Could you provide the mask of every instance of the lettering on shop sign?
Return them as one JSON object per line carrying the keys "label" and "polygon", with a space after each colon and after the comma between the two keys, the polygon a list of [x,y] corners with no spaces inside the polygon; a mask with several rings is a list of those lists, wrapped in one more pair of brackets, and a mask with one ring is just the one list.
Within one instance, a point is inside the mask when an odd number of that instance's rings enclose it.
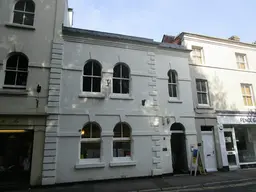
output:
{"label": "lettering on shop sign", "polygon": [[7,119],[0,119],[0,124],[18,124],[20,122],[18,118],[14,118],[16,119],[5,120]]}
{"label": "lettering on shop sign", "polygon": [[256,116],[255,118],[247,117],[244,118],[243,116],[241,119],[240,117],[240,122],[243,123],[256,123]]}

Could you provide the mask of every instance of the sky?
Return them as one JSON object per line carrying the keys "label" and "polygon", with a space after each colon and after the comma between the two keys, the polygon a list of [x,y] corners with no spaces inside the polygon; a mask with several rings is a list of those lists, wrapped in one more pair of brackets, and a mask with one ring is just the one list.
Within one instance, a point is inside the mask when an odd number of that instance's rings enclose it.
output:
{"label": "sky", "polygon": [[239,36],[242,42],[252,43],[252,42],[256,41],[256,0],[69,0],[69,7],[74,9],[74,23],[73,27],[101,31],[150,38],[156,41],[161,41],[164,34],[172,35],[175,36],[182,32],[188,32],[195,33],[222,38],[228,38],[234,35]]}

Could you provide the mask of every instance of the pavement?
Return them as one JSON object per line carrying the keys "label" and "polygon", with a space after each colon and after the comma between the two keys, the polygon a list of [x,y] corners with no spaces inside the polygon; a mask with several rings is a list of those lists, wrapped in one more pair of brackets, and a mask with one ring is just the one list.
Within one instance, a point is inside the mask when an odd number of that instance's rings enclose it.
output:
{"label": "pavement", "polygon": [[222,172],[208,173],[207,175],[189,176],[191,175],[168,176],[157,177],[141,178],[127,179],[113,180],[90,182],[76,183],[70,184],[50,186],[28,189],[11,191],[14,192],[24,192],[28,191],[33,192],[85,192],[153,192],[160,191],[164,192],[181,191],[206,191],[208,192],[225,190],[233,188],[233,190],[240,187],[241,189],[247,186],[254,186],[256,192],[256,169],[249,169],[247,170],[241,170],[226,172]]}

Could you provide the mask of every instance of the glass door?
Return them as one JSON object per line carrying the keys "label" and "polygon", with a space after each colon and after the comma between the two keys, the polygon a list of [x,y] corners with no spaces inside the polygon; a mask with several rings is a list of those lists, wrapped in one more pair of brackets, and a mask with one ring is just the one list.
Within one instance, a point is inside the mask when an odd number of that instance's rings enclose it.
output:
{"label": "glass door", "polygon": [[224,130],[224,134],[226,147],[227,157],[230,169],[235,169],[239,168],[238,152],[237,150],[235,134],[234,128],[225,128]]}

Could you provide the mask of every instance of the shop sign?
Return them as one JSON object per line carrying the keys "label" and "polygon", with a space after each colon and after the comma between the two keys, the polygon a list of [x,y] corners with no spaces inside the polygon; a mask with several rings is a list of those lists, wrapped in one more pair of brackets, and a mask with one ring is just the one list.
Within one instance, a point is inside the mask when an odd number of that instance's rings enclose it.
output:
{"label": "shop sign", "polygon": [[241,123],[251,123],[256,124],[256,117],[241,117],[240,120]]}

